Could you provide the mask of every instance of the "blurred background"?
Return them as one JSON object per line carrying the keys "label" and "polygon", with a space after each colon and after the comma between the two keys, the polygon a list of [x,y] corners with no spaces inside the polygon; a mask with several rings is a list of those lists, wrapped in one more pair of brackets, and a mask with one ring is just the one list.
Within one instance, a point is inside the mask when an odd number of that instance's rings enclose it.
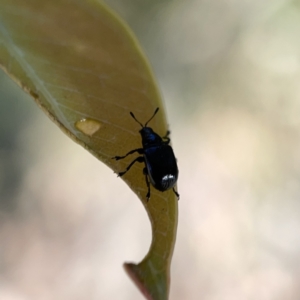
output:
{"label": "blurred background", "polygon": [[[300,40],[300,1],[272,0],[230,0],[153,0],[149,1],[127,0],[105,0],[109,5],[125,19],[137,36],[149,59],[161,89],[167,110],[173,145],[180,169],[179,190],[180,194],[178,235],[172,265],[170,300],[298,300],[300,296]],[[125,184],[109,169],[62,133],[21,89],[1,71],[0,81],[0,300],[50,300],[113,299],[136,300],[144,299],[122,269],[123,261],[139,262],[148,251],[151,238],[150,224],[141,203]]]}

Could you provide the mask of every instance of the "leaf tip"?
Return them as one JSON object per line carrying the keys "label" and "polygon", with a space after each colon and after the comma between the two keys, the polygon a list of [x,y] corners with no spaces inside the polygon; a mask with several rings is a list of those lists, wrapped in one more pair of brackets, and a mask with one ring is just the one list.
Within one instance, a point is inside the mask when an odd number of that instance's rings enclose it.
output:
{"label": "leaf tip", "polygon": [[142,276],[141,275],[139,266],[133,263],[124,263],[123,266],[126,272],[131,279],[136,285],[143,295],[149,300],[154,300],[147,289]]}

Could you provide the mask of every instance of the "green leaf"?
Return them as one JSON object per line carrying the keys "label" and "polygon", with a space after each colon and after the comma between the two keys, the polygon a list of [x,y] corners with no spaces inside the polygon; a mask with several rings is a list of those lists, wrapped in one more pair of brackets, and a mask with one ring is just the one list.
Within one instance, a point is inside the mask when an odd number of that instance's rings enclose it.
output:
{"label": "green leaf", "polygon": [[[142,123],[149,119],[156,107],[160,107],[160,112],[151,122],[152,128],[162,136],[167,130],[163,107],[159,93],[148,64],[137,42],[127,26],[112,13],[102,2],[90,0],[54,0],[50,1],[32,0],[0,0],[0,63],[4,70],[28,92],[52,120],[68,135],[116,172],[124,170],[133,158],[129,157],[117,162],[110,158],[116,155],[123,155],[130,150],[141,146],[139,127],[129,116],[131,110]],[[150,202],[146,202],[145,197],[147,189],[141,166],[137,164],[122,178],[139,197],[148,213],[152,226],[153,237],[150,250],[140,264],[125,264],[126,271],[148,299],[167,299],[169,291],[169,278],[170,264],[176,236],[177,220],[177,200],[172,191],[161,193],[152,188]]]}

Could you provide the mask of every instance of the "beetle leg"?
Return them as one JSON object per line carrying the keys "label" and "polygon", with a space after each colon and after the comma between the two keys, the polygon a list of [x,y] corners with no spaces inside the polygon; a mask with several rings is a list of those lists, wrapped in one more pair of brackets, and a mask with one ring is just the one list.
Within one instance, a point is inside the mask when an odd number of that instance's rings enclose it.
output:
{"label": "beetle leg", "polygon": [[166,135],[162,138],[167,140],[164,142],[167,144],[171,143],[170,142],[170,138],[169,137],[170,133],[169,129],[166,133]]}
{"label": "beetle leg", "polygon": [[120,177],[124,175],[128,170],[129,172],[129,170],[135,162],[144,162],[144,157],[142,156],[140,156],[138,157],[131,162],[128,166],[125,171],[121,172],[118,173],[118,177],[119,175]]}
{"label": "beetle leg", "polygon": [[148,191],[146,195],[147,202],[149,201],[150,197],[150,185],[148,177],[148,171],[146,167],[143,169],[143,172],[145,176],[146,183],[147,185]]}
{"label": "beetle leg", "polygon": [[171,130],[167,130],[166,135],[165,134],[164,138],[168,138],[171,132],[169,131]]}
{"label": "beetle leg", "polygon": [[178,193],[173,186],[173,192],[174,192],[178,199],[179,200],[180,199],[180,195]]}
{"label": "beetle leg", "polygon": [[139,148],[137,149],[136,149],[129,151],[126,155],[122,156],[118,156],[112,157],[112,159],[119,160],[124,158],[131,154],[135,153],[136,152],[140,153],[138,154],[142,154],[144,153],[144,149],[143,148]]}

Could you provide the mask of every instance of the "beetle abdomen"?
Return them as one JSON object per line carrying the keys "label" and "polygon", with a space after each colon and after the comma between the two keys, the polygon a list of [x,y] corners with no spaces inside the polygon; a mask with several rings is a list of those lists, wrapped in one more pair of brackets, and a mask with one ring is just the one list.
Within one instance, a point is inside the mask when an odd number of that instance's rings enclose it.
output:
{"label": "beetle abdomen", "polygon": [[164,145],[152,147],[145,149],[144,156],[147,168],[150,181],[153,186],[157,189],[161,191],[165,191],[171,188],[176,184],[178,177],[178,170],[176,160],[172,149],[169,145],[163,144]]}
{"label": "beetle abdomen", "polygon": [[172,174],[168,174],[166,175],[162,178],[161,183],[162,191],[167,190],[171,188],[176,184],[177,180],[177,175],[176,177]]}

